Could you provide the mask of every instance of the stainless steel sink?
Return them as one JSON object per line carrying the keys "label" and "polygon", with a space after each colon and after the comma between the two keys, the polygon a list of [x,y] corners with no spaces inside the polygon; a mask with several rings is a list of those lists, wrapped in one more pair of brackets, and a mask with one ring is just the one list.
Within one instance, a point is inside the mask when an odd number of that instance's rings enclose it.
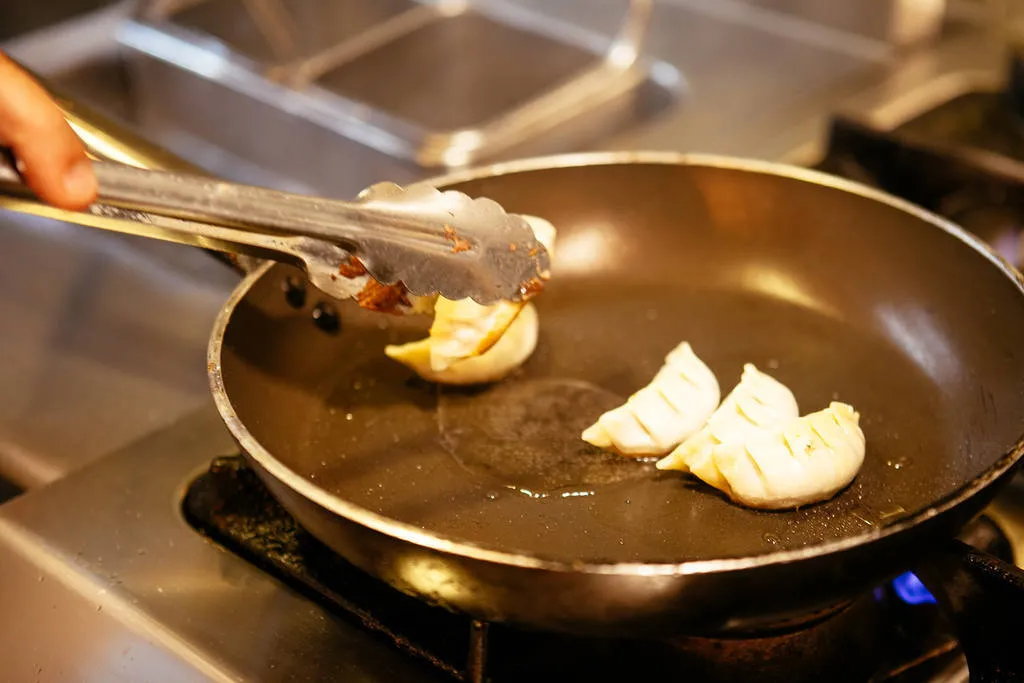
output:
{"label": "stainless steel sink", "polygon": [[[372,180],[388,177],[401,181],[422,175],[428,169],[449,168],[532,152],[565,151],[640,123],[668,109],[680,95],[682,81],[674,66],[647,62],[640,53],[653,0],[626,0],[621,28],[612,36],[589,32],[516,4],[491,0],[469,3],[458,0],[304,0],[286,3],[274,0],[193,0],[149,3],[120,31],[136,86],[139,124],[187,152],[213,142],[221,152],[279,170],[281,175],[323,193],[350,195]],[[285,154],[279,145],[307,144],[310,148]]]}
{"label": "stainless steel sink", "polygon": [[288,65],[298,65],[310,59],[325,54],[352,39],[366,40],[365,33],[420,7],[415,0],[375,0],[371,2],[353,2],[349,0],[292,0],[288,2],[254,2],[242,0],[204,0],[199,2],[150,4],[140,13],[143,19],[154,24],[168,23],[185,30],[194,38],[205,36],[221,43],[235,54],[251,61],[262,69]]}

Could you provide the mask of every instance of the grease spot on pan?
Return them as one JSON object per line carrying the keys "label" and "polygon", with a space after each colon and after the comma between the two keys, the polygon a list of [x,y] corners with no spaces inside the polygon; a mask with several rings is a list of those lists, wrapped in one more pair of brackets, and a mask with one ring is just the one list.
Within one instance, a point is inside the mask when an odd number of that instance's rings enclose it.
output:
{"label": "grease spot on pan", "polygon": [[441,445],[461,466],[472,473],[494,479],[502,487],[530,498],[562,497],[586,497],[595,493],[597,488],[618,482],[649,477],[654,470],[653,465],[624,458],[591,446],[580,439],[580,434],[597,416],[621,403],[622,397],[587,382],[565,379],[523,379],[486,388],[442,390],[439,398],[437,417]]}

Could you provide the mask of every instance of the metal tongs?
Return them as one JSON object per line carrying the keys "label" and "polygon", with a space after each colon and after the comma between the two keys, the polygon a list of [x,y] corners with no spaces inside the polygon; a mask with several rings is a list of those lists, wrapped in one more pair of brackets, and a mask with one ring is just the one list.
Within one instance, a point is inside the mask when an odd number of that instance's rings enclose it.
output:
{"label": "metal tongs", "polygon": [[494,201],[417,184],[403,188],[390,182],[371,186],[351,202],[295,194],[227,182],[198,175],[146,170],[108,161],[93,162],[99,185],[99,200],[83,212],[68,212],[44,206],[27,188],[9,151],[0,150],[0,204],[7,209],[67,220],[87,226],[234,253],[289,262],[304,268],[313,286],[339,299],[357,296],[368,275],[383,285],[397,285],[416,296],[440,295],[450,299],[470,298],[482,304],[526,299],[541,288],[550,268],[547,253],[523,218],[507,212]]}

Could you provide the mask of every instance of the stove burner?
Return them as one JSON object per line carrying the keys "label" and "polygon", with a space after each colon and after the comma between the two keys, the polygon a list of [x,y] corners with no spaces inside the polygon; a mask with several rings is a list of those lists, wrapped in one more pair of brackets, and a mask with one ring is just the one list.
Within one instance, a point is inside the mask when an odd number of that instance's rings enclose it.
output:
{"label": "stove burner", "polygon": [[[696,681],[744,680],[800,682],[807,681],[910,683],[929,680],[937,669],[963,666],[954,636],[935,604],[911,604],[899,598],[897,586],[881,587],[874,593],[767,631],[726,638],[681,637],[663,640],[591,639],[525,631],[505,625],[477,623],[402,594],[353,567],[310,536],[276,502],[240,456],[216,459],[207,472],[192,482],[183,504],[186,519],[199,531],[345,619],[354,620],[406,653],[459,681],[484,682],[587,680],[596,683],[605,681],[686,679]],[[1009,546],[997,527],[983,518],[965,540],[996,549]]]}
{"label": "stove burner", "polygon": [[892,586],[898,597],[906,603],[911,605],[926,604],[936,604],[936,600],[916,575],[910,572],[908,572],[892,580]]}
{"label": "stove burner", "polygon": [[936,143],[924,137],[899,131],[890,133],[882,132],[849,120],[838,118],[832,122],[828,156],[817,165],[818,169],[872,186],[901,197],[948,218],[985,240],[1007,260],[1019,267],[1024,263],[1021,234],[1024,223],[1024,163],[983,150]]}
{"label": "stove burner", "polygon": [[729,639],[689,637],[674,639],[673,643],[691,662],[687,672],[697,680],[718,682],[755,680],[764,683],[783,683],[793,680],[792,671],[796,668],[807,678],[815,677],[819,680],[864,681],[869,680],[877,663],[882,645],[875,634],[874,627],[883,617],[884,607],[869,595],[859,600],[845,605],[798,629],[768,635]]}
{"label": "stove burner", "polygon": [[1002,92],[972,92],[959,96],[891,131],[881,131],[841,117],[832,121],[827,154],[816,168],[887,191],[950,219],[989,243],[1005,259],[1019,268],[1024,265],[1024,124],[1024,51],[1012,56],[1007,88]]}

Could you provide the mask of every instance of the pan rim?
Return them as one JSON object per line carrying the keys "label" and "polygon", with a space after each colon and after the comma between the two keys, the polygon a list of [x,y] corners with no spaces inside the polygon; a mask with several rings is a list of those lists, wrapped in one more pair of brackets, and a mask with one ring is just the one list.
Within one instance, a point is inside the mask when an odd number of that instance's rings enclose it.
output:
{"label": "pan rim", "polygon": [[[234,311],[256,282],[277,264],[270,261],[246,275],[231,294],[215,321],[207,351],[207,367],[213,399],[222,419],[245,453],[281,483],[329,512],[381,534],[427,549],[476,561],[542,571],[608,575],[665,577],[730,572],[781,565],[831,555],[893,536],[948,512],[990,486],[1016,465],[1024,453],[1024,431],[1012,447],[983,472],[923,510],[890,525],[816,545],[752,556],[694,560],[675,563],[612,562],[571,562],[491,549],[479,544],[452,539],[382,515],[338,497],[301,476],[271,454],[245,427],[227,395],[221,365],[224,336]],[[608,151],[532,157],[463,170],[422,181],[440,187],[478,179],[529,171],[579,167],[640,164],[645,165],[698,166],[762,173],[825,186],[886,204],[920,219],[948,233],[993,263],[1024,296],[1024,277],[985,242],[954,223],[909,202],[870,187],[826,173],[787,164],[730,156],[662,151]]]}

